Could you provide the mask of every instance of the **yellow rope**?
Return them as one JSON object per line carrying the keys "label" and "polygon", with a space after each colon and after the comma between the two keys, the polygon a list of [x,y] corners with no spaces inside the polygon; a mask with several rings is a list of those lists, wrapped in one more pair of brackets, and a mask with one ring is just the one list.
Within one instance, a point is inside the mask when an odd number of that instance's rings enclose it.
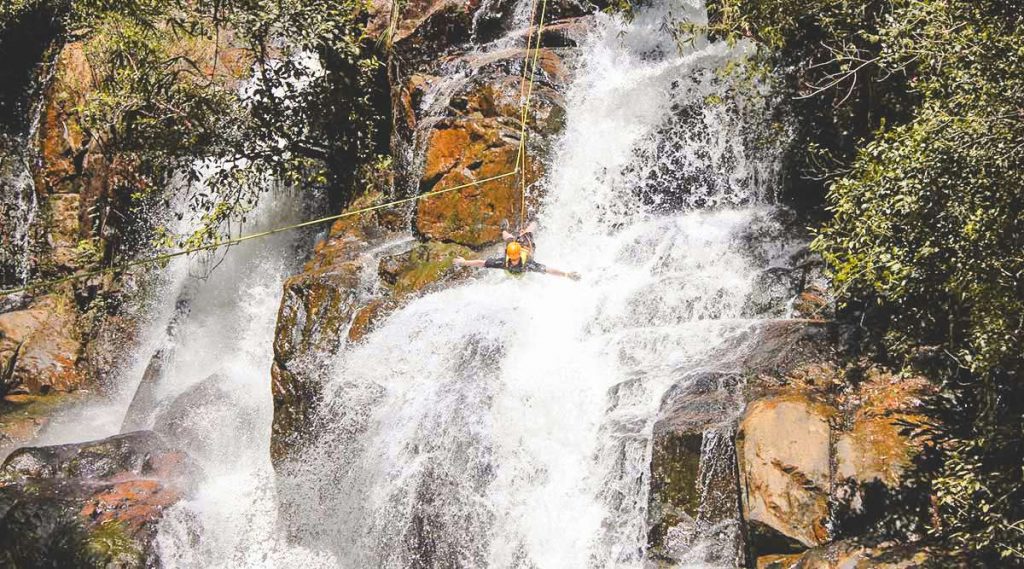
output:
{"label": "yellow rope", "polygon": [[112,272],[121,272],[136,267],[159,263],[177,257],[197,252],[238,244],[246,241],[279,233],[311,226],[339,219],[422,199],[428,197],[446,193],[515,175],[517,170],[506,173],[439,190],[433,191],[412,197],[350,211],[309,221],[242,236],[197,247],[163,254],[118,265],[79,273],[56,279],[25,284],[20,287],[1,290],[0,297],[22,292],[51,287],[59,284]]}
{"label": "yellow rope", "polygon": [[[526,210],[527,168],[527,155],[526,148],[527,126],[529,115],[529,110],[539,57],[546,12],[547,0],[541,0],[541,9],[536,36],[536,44],[533,48],[533,58],[530,62],[530,54],[533,35],[534,20],[536,15],[536,0],[535,0],[531,9],[531,17],[523,61],[523,80],[520,96],[523,101],[521,109],[521,128],[519,149],[515,167],[520,171],[521,193],[520,226],[525,226],[527,222]],[[525,89],[525,98],[523,98]]]}

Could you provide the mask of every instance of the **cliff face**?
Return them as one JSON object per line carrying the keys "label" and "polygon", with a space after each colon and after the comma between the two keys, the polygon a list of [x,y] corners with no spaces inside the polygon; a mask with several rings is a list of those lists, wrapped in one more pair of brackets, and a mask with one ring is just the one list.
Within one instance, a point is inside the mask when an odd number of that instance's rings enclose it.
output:
{"label": "cliff face", "polygon": [[[31,80],[17,92],[35,104],[10,105],[22,112],[22,123],[6,125],[0,182],[5,222],[0,228],[0,271],[4,288],[62,277],[107,266],[113,258],[121,262],[148,246],[156,220],[131,195],[147,182],[127,158],[108,149],[86,129],[87,99],[96,93],[101,79],[92,61],[95,39],[90,37],[62,44],[63,33],[53,29],[59,15],[46,14],[41,23],[31,16],[3,31],[7,46],[22,34],[37,34],[44,45],[36,58]],[[37,435],[68,394],[103,393],[111,387],[111,376],[126,363],[131,352],[120,347],[133,344],[140,325],[128,300],[141,292],[137,282],[110,273],[0,298],[0,389],[6,416],[21,415],[23,420],[5,420],[0,430],[0,455]],[[171,46],[170,52],[200,63],[211,80],[234,86],[248,71],[247,60],[239,49],[194,41]]]}

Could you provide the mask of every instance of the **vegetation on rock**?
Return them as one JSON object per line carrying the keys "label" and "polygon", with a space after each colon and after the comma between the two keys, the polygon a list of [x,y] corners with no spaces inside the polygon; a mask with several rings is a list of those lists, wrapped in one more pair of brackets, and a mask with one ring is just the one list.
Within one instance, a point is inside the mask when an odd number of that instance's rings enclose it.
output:
{"label": "vegetation on rock", "polygon": [[70,48],[80,51],[86,73],[66,107],[80,159],[103,163],[109,170],[107,183],[117,210],[104,217],[130,219],[133,210],[153,200],[167,200],[184,191],[196,210],[205,212],[204,225],[189,236],[165,235],[168,244],[198,245],[220,237],[230,223],[242,220],[271,181],[326,189],[343,201],[359,163],[378,153],[382,144],[379,126],[387,112],[377,100],[381,69],[372,44],[365,39],[366,4],[362,1],[210,2],[127,0],[108,2],[85,0],[24,0],[6,5],[0,15],[0,38],[13,34],[37,10],[56,13],[61,29],[51,49],[55,54]]}

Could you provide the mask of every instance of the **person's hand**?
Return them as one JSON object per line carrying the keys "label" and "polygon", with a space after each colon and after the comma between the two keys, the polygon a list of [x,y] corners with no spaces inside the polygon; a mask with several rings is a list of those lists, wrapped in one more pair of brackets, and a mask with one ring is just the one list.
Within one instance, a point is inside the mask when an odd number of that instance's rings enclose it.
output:
{"label": "person's hand", "polygon": [[580,273],[576,272],[569,272],[567,276],[574,281],[578,281],[582,278],[581,277]]}
{"label": "person's hand", "polygon": [[453,262],[454,266],[459,267],[461,267],[465,265],[466,261],[463,257],[459,256],[461,257],[456,257]]}

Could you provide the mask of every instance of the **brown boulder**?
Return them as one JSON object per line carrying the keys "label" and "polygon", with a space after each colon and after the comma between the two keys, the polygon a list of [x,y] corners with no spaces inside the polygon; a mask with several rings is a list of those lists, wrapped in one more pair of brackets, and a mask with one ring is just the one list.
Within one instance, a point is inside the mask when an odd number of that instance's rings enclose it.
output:
{"label": "brown boulder", "polygon": [[759,400],[749,405],[740,424],[736,440],[740,477],[743,515],[755,551],[783,553],[790,550],[816,546],[828,541],[829,491],[831,487],[830,448],[831,427],[829,423],[836,410],[829,406],[814,402],[802,395],[792,394]]}
{"label": "brown boulder", "polygon": [[43,559],[54,562],[56,566],[98,566],[145,567],[158,565],[155,538],[157,527],[167,508],[190,496],[193,490],[192,481],[200,472],[188,455],[168,445],[161,437],[150,431],[141,431],[85,443],[20,449],[10,455],[0,469],[0,546],[6,561],[16,566],[33,566]]}
{"label": "brown boulder", "polygon": [[44,394],[53,391],[67,392],[80,388],[85,380],[76,365],[81,351],[81,345],[76,333],[76,315],[73,307],[64,297],[50,296],[38,300],[26,309],[0,314],[0,387],[3,391],[16,390],[28,393]]}

